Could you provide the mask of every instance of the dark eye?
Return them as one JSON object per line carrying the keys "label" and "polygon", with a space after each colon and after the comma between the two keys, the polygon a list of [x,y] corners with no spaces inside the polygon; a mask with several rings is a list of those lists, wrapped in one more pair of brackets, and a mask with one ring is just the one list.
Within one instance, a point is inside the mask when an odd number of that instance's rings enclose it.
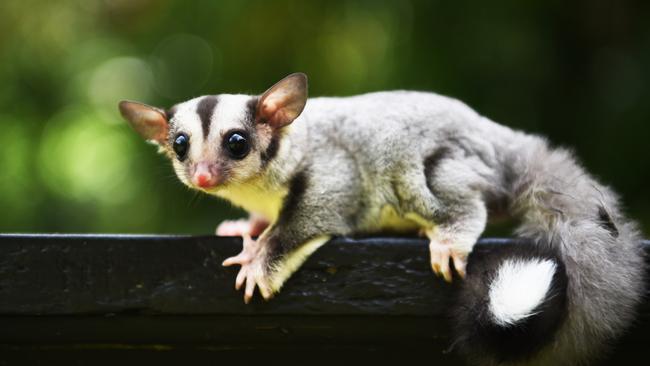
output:
{"label": "dark eye", "polygon": [[177,156],[180,161],[183,161],[186,157],[187,153],[189,149],[189,137],[184,133],[179,133],[176,137],[173,143],[173,149]]}
{"label": "dark eye", "polygon": [[225,146],[228,151],[232,157],[239,159],[243,158],[247,155],[250,149],[246,134],[242,132],[233,132],[227,136],[225,142]]}

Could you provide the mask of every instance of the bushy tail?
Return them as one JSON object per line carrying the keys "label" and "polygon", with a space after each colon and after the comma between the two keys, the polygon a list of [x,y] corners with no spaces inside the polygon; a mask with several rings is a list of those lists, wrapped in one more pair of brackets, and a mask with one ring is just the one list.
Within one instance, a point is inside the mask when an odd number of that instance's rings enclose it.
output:
{"label": "bushy tail", "polygon": [[620,212],[616,195],[585,173],[568,151],[549,149],[545,141],[532,137],[524,146],[507,158],[505,178],[509,179],[509,205],[512,213],[523,221],[517,232],[520,241],[519,245],[501,247],[488,253],[473,253],[469,258],[467,279],[463,285],[455,318],[457,346],[477,364],[492,365],[508,364],[573,365],[586,363],[600,354],[633,320],[637,305],[643,297],[645,269],[639,234],[634,224],[626,220]]}

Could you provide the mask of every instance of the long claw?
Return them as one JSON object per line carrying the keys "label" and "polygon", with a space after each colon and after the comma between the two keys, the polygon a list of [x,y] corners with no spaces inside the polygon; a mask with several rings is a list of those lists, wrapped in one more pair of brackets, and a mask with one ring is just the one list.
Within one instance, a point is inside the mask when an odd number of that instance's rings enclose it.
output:
{"label": "long claw", "polygon": [[446,282],[451,283],[452,279],[452,274],[449,265],[449,256],[445,254],[441,255],[440,269],[440,273],[443,277]]}
{"label": "long claw", "polygon": [[245,281],[247,277],[247,267],[242,267],[239,272],[236,278],[235,287],[236,290],[240,290]]}
{"label": "long claw", "polygon": [[441,246],[433,242],[430,245],[430,261],[433,272],[437,275],[444,275],[443,271],[445,270],[444,263],[444,259],[445,255],[442,251]]}
{"label": "long claw", "polygon": [[438,266],[439,261],[437,257],[438,251],[434,249],[432,244],[430,244],[430,262],[433,272],[437,274],[439,270],[439,264]]}
{"label": "long claw", "polygon": [[254,279],[250,277],[248,277],[246,283],[246,285],[244,297],[244,303],[249,304],[253,296],[256,285],[256,283]]}
{"label": "long claw", "polygon": [[[440,269],[439,262],[437,259],[433,259],[432,257],[431,262],[431,266],[434,273],[438,275],[440,273]],[[432,256],[433,258],[433,253]]]}
{"label": "long claw", "polygon": [[454,267],[461,278],[465,278],[466,274],[466,262],[464,259],[457,255],[453,255],[452,257],[453,259]]}
{"label": "long claw", "polygon": [[453,274],[451,266],[451,262],[453,259],[453,264],[460,277],[464,279],[465,273],[465,265],[464,256],[455,252],[451,245],[432,239],[429,245],[431,266],[434,273],[443,277],[444,281],[451,283],[453,279]]}

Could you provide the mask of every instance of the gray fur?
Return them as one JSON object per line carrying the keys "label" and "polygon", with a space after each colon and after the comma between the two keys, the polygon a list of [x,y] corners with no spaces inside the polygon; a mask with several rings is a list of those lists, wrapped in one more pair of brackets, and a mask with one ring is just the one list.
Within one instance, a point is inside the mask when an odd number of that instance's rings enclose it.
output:
{"label": "gray fur", "polygon": [[[302,165],[310,167],[313,184],[305,206],[304,222],[293,222],[304,232],[319,230],[338,235],[375,231],[373,224],[379,209],[388,202],[403,213],[414,211],[455,232],[464,231],[476,240],[484,228],[487,204],[507,200],[511,212],[522,218],[524,222],[517,233],[545,245],[558,245],[569,274],[569,303],[568,318],[555,341],[538,356],[539,364],[571,365],[587,359],[622,331],[632,320],[643,290],[643,261],[639,246],[640,239],[636,226],[623,218],[614,194],[587,174],[568,151],[550,149],[544,139],[514,131],[480,116],[460,102],[433,94],[409,92],[382,92],[347,98],[312,98],[302,115],[294,123],[289,138],[304,141]],[[616,238],[597,221],[600,207],[604,207],[621,233]],[[428,177],[424,176],[426,159],[441,151],[446,152]]]}
{"label": "gray fur", "polygon": [[[384,208],[390,205],[401,218],[412,212],[435,225],[441,234],[468,252],[484,230],[488,213],[505,211],[523,220],[517,234],[541,245],[557,247],[568,274],[568,316],[552,342],[525,364],[554,365],[573,365],[588,361],[630,324],[643,291],[644,264],[639,245],[640,239],[636,226],[623,217],[615,194],[586,173],[567,150],[550,148],[545,139],[512,130],[481,116],[459,101],[432,93],[395,91],[374,93],[344,98],[311,98],[300,116],[289,126],[281,130],[280,148],[264,159],[250,160],[258,171],[255,184],[263,191],[286,187],[288,192],[278,217],[259,240],[266,245],[266,276],[273,276],[287,255],[318,235],[345,235],[371,233],[389,229],[378,220]],[[217,108],[241,108],[243,117],[251,104],[227,105],[229,100],[221,97]],[[268,151],[267,142],[258,142],[259,152]],[[479,362],[486,365],[499,364],[496,360],[484,359]],[[300,184],[299,195],[287,188]],[[182,123],[182,113],[176,112],[176,123]],[[603,224],[603,210],[611,223]]]}
{"label": "gray fur", "polygon": [[[361,218],[361,225],[337,234],[374,230],[370,223],[378,208],[388,202],[404,212],[414,211],[455,232],[465,231],[476,240],[483,229],[486,205],[506,199],[510,211],[524,221],[516,233],[541,244],[558,246],[569,277],[567,320],[554,341],[531,364],[575,365],[600,353],[602,347],[621,333],[632,320],[644,289],[644,264],[639,244],[640,236],[635,225],[623,217],[615,194],[586,173],[569,151],[550,148],[544,139],[514,131],[480,116],[458,101],[427,93],[401,92],[383,92],[342,99],[312,99],[296,125],[302,124],[309,133],[306,165],[325,168],[313,178],[328,176],[327,171],[336,171],[337,178],[325,180],[315,191],[324,193],[313,197],[316,207],[330,207],[340,214],[350,213]],[[442,150],[451,156],[438,160],[429,177],[424,177],[426,159]],[[599,213],[604,207],[620,235],[615,235],[599,221]],[[349,200],[350,196],[363,198],[364,206]],[[424,185],[428,178],[431,189]],[[344,167],[343,172],[332,165]],[[485,364],[497,364],[487,359]]]}

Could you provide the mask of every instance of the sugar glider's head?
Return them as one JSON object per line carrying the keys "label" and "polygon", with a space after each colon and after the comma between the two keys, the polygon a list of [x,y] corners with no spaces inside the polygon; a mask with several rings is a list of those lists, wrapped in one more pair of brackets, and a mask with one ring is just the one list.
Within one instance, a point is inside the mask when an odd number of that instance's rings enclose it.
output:
{"label": "sugar glider's head", "polygon": [[122,115],[143,138],[160,146],[163,152],[172,160],[175,171],[180,180],[191,188],[214,191],[229,184],[243,183],[259,175],[278,150],[283,129],[299,116],[307,102],[307,76],[301,73],[294,73],[281,80],[260,96],[224,94],[200,97],[175,105],[167,111],[136,102],[123,101],[118,104]]}

